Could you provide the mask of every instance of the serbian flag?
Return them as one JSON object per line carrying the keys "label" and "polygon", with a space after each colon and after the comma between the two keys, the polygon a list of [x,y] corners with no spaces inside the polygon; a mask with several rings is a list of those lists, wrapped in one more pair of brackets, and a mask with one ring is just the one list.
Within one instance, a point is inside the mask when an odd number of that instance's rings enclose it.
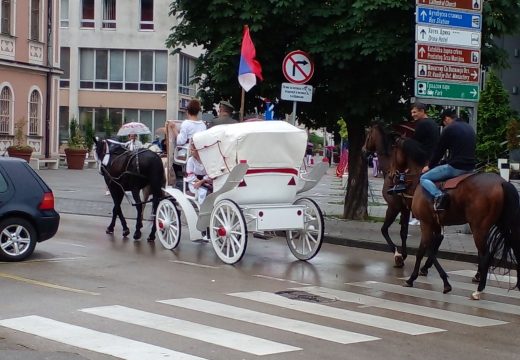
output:
{"label": "serbian flag", "polygon": [[249,31],[249,27],[245,24],[243,32],[243,38],[241,48],[241,54],[239,70],[238,75],[238,80],[243,89],[247,92],[256,85],[256,77],[263,81],[261,66],[259,62],[255,59],[256,53],[254,45],[251,39]]}

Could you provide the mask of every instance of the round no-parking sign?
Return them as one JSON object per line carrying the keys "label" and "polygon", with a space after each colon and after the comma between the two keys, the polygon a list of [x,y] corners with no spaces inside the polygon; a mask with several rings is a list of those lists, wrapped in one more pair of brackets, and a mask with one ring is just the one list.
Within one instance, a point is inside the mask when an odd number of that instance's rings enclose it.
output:
{"label": "round no-parking sign", "polygon": [[312,77],[314,70],[314,66],[313,62],[309,58],[308,54],[300,50],[299,50],[288,53],[284,59],[282,68],[284,75],[289,82],[297,84],[303,84],[307,82]]}

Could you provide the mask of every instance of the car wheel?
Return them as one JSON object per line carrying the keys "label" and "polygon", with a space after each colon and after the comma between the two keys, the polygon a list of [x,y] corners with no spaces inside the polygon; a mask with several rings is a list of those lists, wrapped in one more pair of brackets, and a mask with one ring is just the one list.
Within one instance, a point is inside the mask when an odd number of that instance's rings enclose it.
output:
{"label": "car wheel", "polygon": [[28,221],[22,218],[12,217],[14,218],[6,218],[0,222],[0,259],[7,261],[22,261],[32,254],[35,248],[37,240],[36,237],[36,232],[33,225]]}

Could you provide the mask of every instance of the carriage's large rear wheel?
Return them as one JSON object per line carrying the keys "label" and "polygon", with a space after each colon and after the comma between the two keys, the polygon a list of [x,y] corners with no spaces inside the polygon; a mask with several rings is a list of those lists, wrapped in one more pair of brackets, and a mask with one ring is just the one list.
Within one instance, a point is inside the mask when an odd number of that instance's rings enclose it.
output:
{"label": "carriage's large rear wheel", "polygon": [[156,213],[156,219],[155,217],[157,231],[157,235],[162,245],[167,249],[171,250],[176,248],[179,243],[181,235],[181,228],[180,213],[171,199],[164,199],[159,204]]}
{"label": "carriage's large rear wheel", "polygon": [[216,253],[221,260],[228,264],[234,264],[240,260],[244,254],[247,246],[247,229],[244,217],[241,210],[236,203],[230,200],[222,200],[216,204],[211,214],[210,221],[210,236],[213,247]]}
{"label": "carriage's large rear wheel", "polygon": [[314,200],[307,198],[300,198],[295,201],[293,205],[305,205],[304,216],[304,229],[300,230],[290,230],[286,231],[286,239],[290,250],[295,257],[300,260],[310,260],[317,254],[321,247],[323,241],[324,231],[324,222],[321,210]]}

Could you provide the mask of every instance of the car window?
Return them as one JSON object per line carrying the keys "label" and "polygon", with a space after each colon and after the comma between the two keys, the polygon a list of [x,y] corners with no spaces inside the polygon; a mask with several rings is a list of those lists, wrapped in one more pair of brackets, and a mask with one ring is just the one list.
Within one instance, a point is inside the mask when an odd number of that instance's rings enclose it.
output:
{"label": "car window", "polygon": [[6,192],[8,187],[7,182],[3,175],[0,172],[0,193]]}

